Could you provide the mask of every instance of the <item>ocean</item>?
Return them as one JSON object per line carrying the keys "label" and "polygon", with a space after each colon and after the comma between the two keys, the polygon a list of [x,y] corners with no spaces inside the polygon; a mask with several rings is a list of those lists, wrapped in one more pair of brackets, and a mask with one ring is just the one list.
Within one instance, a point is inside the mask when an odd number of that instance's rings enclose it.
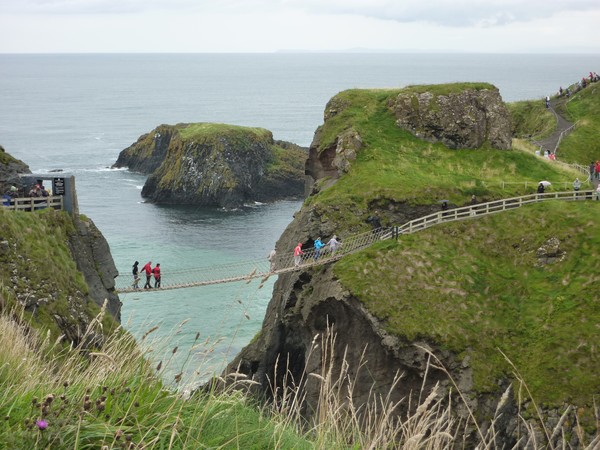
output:
{"label": "ocean", "polygon": [[[299,54],[92,54],[0,55],[0,143],[9,153],[27,163],[35,174],[60,169],[75,176],[81,213],[91,218],[107,239],[117,267],[127,278],[134,260],[160,262],[164,279],[169,271],[265,257],[302,203],[293,200],[264,205],[249,205],[236,211],[190,207],[170,207],[143,203],[139,193],[146,177],[125,170],[110,170],[120,151],[160,124],[188,122],[216,122],[271,129],[275,138],[309,146],[316,128],[322,123],[325,105],[332,96],[345,89],[402,87],[408,85],[482,80],[496,85],[505,101],[543,98],[597,70],[598,55],[397,54],[393,53]],[[190,347],[199,332],[201,341],[209,341],[209,350],[177,353],[169,373],[198,372],[201,380],[230,360],[259,330],[273,286],[272,279],[259,289],[257,281],[121,296],[123,325],[138,338],[154,325],[160,326],[154,334],[164,341],[163,352],[156,350],[149,357],[159,361],[173,346]]]}

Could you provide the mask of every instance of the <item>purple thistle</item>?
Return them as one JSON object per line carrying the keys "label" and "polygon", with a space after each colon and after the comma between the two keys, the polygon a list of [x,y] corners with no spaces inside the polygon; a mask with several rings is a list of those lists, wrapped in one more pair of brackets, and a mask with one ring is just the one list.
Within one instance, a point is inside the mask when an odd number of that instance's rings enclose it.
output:
{"label": "purple thistle", "polygon": [[37,420],[36,422],[36,426],[37,426],[39,430],[44,430],[48,428],[48,423],[47,421],[42,419],[43,420]]}

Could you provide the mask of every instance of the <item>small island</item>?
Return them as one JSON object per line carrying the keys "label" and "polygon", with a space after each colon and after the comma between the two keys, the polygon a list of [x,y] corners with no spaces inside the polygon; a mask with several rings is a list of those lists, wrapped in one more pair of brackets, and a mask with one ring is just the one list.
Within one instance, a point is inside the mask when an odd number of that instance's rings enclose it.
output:
{"label": "small island", "polygon": [[233,208],[254,202],[269,202],[283,199],[300,198],[304,195],[304,166],[307,155],[307,150],[295,144],[274,140],[271,132],[265,129],[212,123],[196,123],[192,124],[162,125],[143,135],[132,145],[121,152],[113,168],[127,167],[133,171],[150,174],[142,190],[142,196],[152,203],[211,206]]}

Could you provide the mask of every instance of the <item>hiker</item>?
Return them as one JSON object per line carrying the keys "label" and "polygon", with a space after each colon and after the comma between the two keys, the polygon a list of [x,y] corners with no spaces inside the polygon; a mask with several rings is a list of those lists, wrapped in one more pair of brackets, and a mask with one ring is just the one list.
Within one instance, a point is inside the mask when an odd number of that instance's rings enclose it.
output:
{"label": "hiker", "polygon": [[470,212],[470,216],[475,216],[476,214],[474,206],[477,204],[477,199],[475,194],[474,193],[471,197],[470,204],[472,207]]}
{"label": "hiker", "polygon": [[275,264],[276,250],[274,249],[272,249],[267,257],[270,263],[270,272],[274,272],[275,270]]}
{"label": "hiker", "polygon": [[577,177],[573,183],[573,188],[576,193],[576,198],[578,195],[577,191],[578,192],[579,191],[581,187],[581,183],[579,179]]}
{"label": "hiker", "polygon": [[546,96],[545,102],[547,110],[549,107],[550,109],[550,97],[548,96]]}
{"label": "hiker", "polygon": [[594,178],[595,170],[595,165],[594,161],[592,161],[589,166],[589,172],[590,180],[591,182]]}
{"label": "hiker", "polygon": [[161,274],[160,265],[158,262],[155,267],[152,271],[155,281],[154,287],[156,288],[160,288],[161,284]]}
{"label": "hiker", "polygon": [[138,269],[139,262],[135,261],[132,267],[133,282],[132,287],[135,289],[139,289],[139,284],[138,284],[140,279],[139,274],[139,267]]}
{"label": "hiker", "polygon": [[150,284],[151,279],[152,275],[152,265],[151,267],[152,262],[150,260],[142,269],[142,271],[144,271],[146,275],[146,282],[144,286],[144,289],[148,289],[152,287]]}
{"label": "hiker", "polygon": [[331,257],[335,256],[336,251],[340,244],[341,243],[337,240],[337,236],[334,234],[332,238],[328,241],[327,245],[329,248],[331,252]]}
{"label": "hiker", "polygon": [[302,259],[302,255],[304,254],[301,248],[303,243],[299,242],[295,248],[294,251],[294,264],[297,268],[300,264]]}
{"label": "hiker", "polygon": [[314,242],[314,250],[315,248],[314,259],[315,261],[319,258],[322,246],[323,248],[324,246],[324,244],[322,242],[320,237],[318,237]]}
{"label": "hiker", "polygon": [[596,194],[596,200],[600,200],[600,182],[597,187],[595,192]]}
{"label": "hiker", "polygon": [[544,184],[540,182],[537,188],[537,193],[539,194],[543,194],[545,190],[545,188]]}
{"label": "hiker", "polygon": [[595,171],[596,179],[600,180],[600,160],[597,160],[595,164]]}

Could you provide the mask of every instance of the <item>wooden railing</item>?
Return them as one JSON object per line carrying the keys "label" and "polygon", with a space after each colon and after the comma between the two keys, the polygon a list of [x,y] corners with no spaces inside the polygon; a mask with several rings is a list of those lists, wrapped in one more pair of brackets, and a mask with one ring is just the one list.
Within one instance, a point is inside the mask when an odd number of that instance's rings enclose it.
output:
{"label": "wooden railing", "polygon": [[49,196],[47,197],[19,197],[8,200],[3,198],[1,204],[5,209],[23,211],[31,211],[40,210],[46,208],[60,209],[60,210],[64,209],[64,196]]}
{"label": "wooden railing", "polygon": [[542,201],[555,200],[580,201],[581,200],[592,200],[596,195],[595,191],[589,190],[584,191],[554,192],[550,193],[532,194],[523,196],[504,199],[490,202],[452,209],[440,211],[408,222],[397,228],[399,234],[403,234],[412,233],[441,223],[467,219],[479,216],[488,215],[520,207],[524,205]]}

